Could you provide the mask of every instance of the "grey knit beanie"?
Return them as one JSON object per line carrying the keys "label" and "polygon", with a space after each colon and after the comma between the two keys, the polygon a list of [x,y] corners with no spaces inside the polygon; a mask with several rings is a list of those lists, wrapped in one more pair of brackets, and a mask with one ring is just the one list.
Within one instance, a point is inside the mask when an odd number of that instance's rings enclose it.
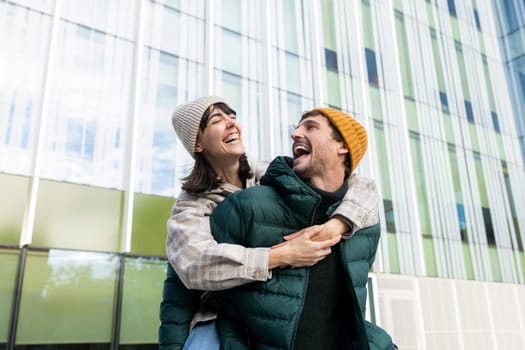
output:
{"label": "grey knit beanie", "polygon": [[172,115],[172,124],[175,131],[179,138],[190,155],[194,158],[195,145],[201,120],[204,113],[211,105],[221,102],[226,103],[221,97],[213,96],[205,96],[190,102],[177,106]]}

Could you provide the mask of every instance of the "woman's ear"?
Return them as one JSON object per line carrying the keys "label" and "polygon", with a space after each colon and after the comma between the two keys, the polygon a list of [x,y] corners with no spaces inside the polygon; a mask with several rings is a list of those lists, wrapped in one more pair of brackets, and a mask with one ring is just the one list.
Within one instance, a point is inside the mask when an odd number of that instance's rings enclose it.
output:
{"label": "woman's ear", "polygon": [[203,149],[201,145],[199,145],[201,144],[197,142],[195,146],[194,152],[197,153],[199,153],[203,151]]}

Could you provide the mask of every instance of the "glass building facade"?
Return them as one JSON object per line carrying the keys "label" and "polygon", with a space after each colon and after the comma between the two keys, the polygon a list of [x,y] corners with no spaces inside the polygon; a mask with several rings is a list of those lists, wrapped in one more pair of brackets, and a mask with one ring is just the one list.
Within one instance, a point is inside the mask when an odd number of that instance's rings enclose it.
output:
{"label": "glass building facade", "polygon": [[[166,264],[165,253],[166,221],[183,177],[193,164],[172,129],[170,115],[176,105],[209,93],[223,96],[237,112],[249,155],[262,159],[291,152],[290,133],[302,112],[318,106],[329,106],[351,113],[369,132],[369,150],[357,171],[376,180],[382,198],[380,214],[383,235],[371,279],[373,318],[391,332],[401,349],[440,349],[444,344],[453,349],[504,349],[525,347],[525,253],[525,197],[525,170],[523,156],[523,118],[525,95],[523,1],[502,1],[497,8],[482,0],[108,0],[0,0],[0,311],[0,349],[156,349],[159,305]],[[506,59],[500,54],[498,26],[504,27]],[[513,73],[513,85],[507,86],[505,59]],[[521,116],[521,127],[516,130],[515,115]]]}
{"label": "glass building facade", "polygon": [[504,59],[507,76],[515,114],[517,127],[523,159],[525,160],[525,2],[518,0],[505,0],[503,1],[494,1],[494,6],[497,16],[498,31],[500,38],[502,54]]}

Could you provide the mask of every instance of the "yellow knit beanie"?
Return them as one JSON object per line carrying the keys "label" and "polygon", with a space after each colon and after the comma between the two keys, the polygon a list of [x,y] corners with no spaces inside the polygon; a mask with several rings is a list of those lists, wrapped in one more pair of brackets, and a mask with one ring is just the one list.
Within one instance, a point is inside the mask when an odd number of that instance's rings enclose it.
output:
{"label": "yellow knit beanie", "polygon": [[350,173],[351,175],[363,157],[367,149],[368,142],[368,138],[366,130],[362,125],[349,115],[335,109],[329,108],[317,108],[313,111],[319,111],[329,119],[335,126],[343,137],[345,143],[349,151],[350,157]]}

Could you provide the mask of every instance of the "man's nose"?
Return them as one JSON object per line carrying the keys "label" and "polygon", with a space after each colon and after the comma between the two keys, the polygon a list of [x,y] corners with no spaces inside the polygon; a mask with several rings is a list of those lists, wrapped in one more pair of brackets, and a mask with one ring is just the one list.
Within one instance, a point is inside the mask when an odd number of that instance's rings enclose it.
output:
{"label": "man's nose", "polygon": [[298,128],[297,128],[293,130],[291,134],[291,138],[294,140],[298,139],[302,137],[302,134],[300,133]]}

